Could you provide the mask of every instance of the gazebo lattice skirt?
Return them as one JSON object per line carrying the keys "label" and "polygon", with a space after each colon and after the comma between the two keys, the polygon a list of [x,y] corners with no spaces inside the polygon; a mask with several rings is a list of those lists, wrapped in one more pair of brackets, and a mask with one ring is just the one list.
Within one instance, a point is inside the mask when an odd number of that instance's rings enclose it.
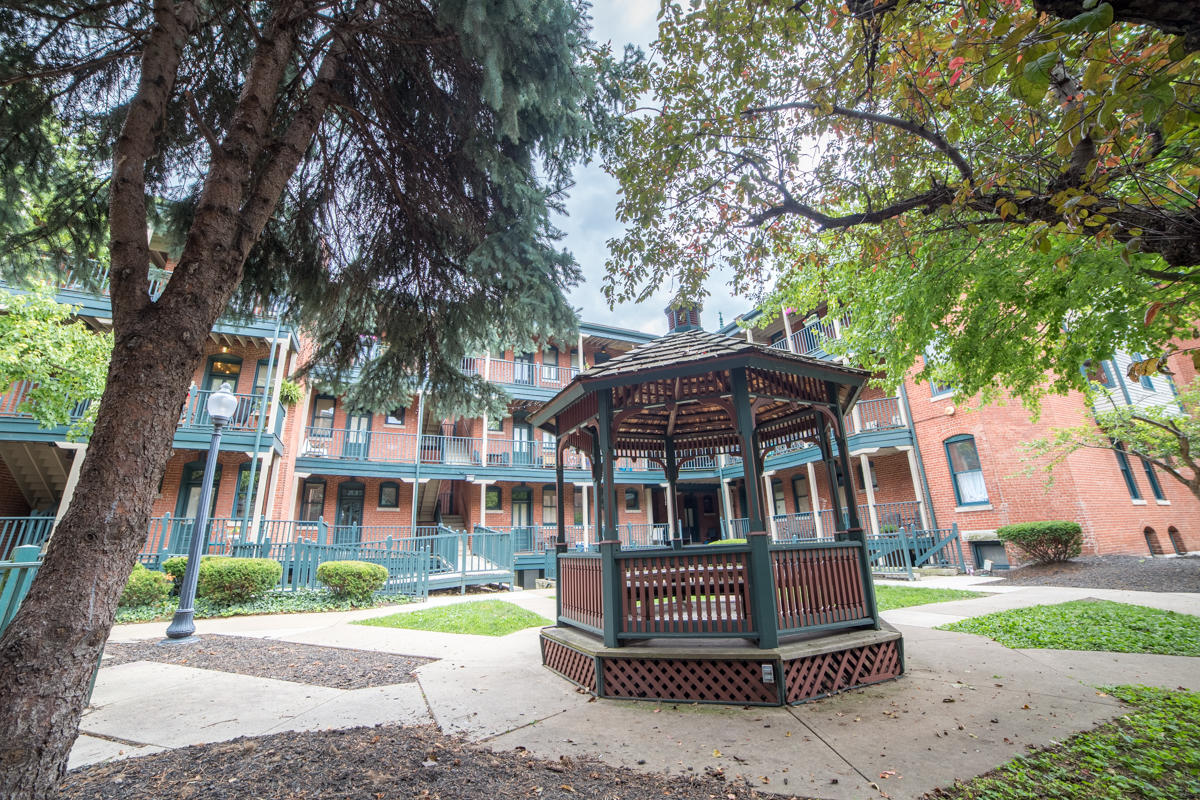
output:
{"label": "gazebo lattice skirt", "polygon": [[885,623],[880,630],[861,630],[787,643],[771,650],[709,642],[684,643],[674,640],[662,645],[605,648],[598,638],[570,628],[557,627],[543,630],[540,641],[544,666],[599,697],[610,698],[757,705],[795,704],[895,678],[903,674],[903,642],[900,634]]}

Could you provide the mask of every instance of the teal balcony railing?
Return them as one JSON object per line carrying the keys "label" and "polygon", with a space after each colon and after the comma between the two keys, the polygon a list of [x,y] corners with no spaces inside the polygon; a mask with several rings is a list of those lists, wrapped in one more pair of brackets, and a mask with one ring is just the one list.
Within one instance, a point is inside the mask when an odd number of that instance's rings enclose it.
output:
{"label": "teal balcony railing", "polygon": [[476,356],[464,358],[460,367],[464,374],[481,376],[493,383],[521,387],[531,387],[555,390],[561,389],[571,382],[579,370],[574,367],[565,367],[554,365],[545,365],[525,360],[508,360]]}
{"label": "teal balcony railing", "polygon": [[[236,393],[237,405],[234,415],[224,429],[227,433],[231,432],[254,433],[261,429],[269,433],[266,429],[268,401],[261,393]],[[213,391],[192,388],[189,394],[178,423],[180,428],[212,428],[212,421],[207,411],[206,404]],[[277,406],[277,428],[281,423],[285,412],[281,406]]]}
{"label": "teal balcony railing", "polygon": [[856,405],[859,422],[854,427],[853,433],[860,433],[873,430],[897,429],[906,427],[900,409],[898,397],[886,397],[859,401]]}

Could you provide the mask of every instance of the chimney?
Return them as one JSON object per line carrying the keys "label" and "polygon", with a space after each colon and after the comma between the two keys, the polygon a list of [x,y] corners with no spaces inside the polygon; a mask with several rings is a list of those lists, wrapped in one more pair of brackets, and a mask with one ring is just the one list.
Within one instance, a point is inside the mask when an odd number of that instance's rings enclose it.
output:
{"label": "chimney", "polygon": [[701,307],[699,303],[678,297],[665,309],[668,321],[668,333],[683,332],[695,330],[701,330],[700,317]]}

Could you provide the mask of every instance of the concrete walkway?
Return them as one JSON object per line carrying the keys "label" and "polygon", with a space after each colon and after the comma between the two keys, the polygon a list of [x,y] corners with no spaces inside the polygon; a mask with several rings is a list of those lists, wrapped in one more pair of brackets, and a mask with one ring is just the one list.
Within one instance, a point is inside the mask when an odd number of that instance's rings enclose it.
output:
{"label": "concrete walkway", "polygon": [[[983,637],[933,630],[938,624],[1003,609],[1095,596],[1200,615],[1200,595],[1005,586],[1004,591],[981,598],[884,612],[904,634],[908,672],[899,680],[793,708],[740,708],[643,702],[594,701],[540,666],[536,628],[498,638],[357,626],[351,620],[485,598],[508,600],[551,619],[555,608],[551,591],[441,597],[424,604],[350,612],[199,620],[198,633],[250,636],[439,658],[417,670],[417,683],[348,691],[142,661],[102,669],[71,760],[71,766],[244,735],[374,724],[435,722],[447,733],[461,733],[499,750],[522,746],[545,757],[592,755],[611,763],[645,770],[700,773],[712,769],[751,780],[764,790],[817,798],[916,797],[936,787],[986,771],[1033,746],[1044,746],[1121,714],[1120,705],[1094,687],[1120,682],[1200,689],[1199,660],[1181,657],[1007,649]],[[162,637],[165,622],[114,628],[113,642]],[[962,577],[925,580],[919,585],[987,590],[987,579]]]}

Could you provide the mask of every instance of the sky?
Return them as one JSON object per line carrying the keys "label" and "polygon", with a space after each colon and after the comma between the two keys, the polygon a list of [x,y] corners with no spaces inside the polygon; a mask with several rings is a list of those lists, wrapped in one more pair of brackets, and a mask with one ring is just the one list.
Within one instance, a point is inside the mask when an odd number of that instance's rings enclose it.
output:
{"label": "sky", "polygon": [[[624,228],[615,218],[617,183],[594,162],[576,169],[574,187],[566,204],[567,216],[557,218],[557,225],[566,235],[563,245],[573,253],[583,270],[584,282],[570,293],[570,302],[580,310],[582,320],[655,333],[666,333],[665,308],[674,295],[674,288],[668,285],[660,286],[651,299],[641,304],[625,303],[610,309],[601,291],[607,253],[607,241],[620,235]],[[659,3],[654,0],[593,0],[593,38],[600,42],[611,41],[617,53],[629,42],[647,50],[656,36]],[[718,328],[718,313],[726,323],[752,306],[751,300],[731,297],[728,276],[713,275],[706,284],[710,293],[702,313],[702,325],[710,331]]]}

